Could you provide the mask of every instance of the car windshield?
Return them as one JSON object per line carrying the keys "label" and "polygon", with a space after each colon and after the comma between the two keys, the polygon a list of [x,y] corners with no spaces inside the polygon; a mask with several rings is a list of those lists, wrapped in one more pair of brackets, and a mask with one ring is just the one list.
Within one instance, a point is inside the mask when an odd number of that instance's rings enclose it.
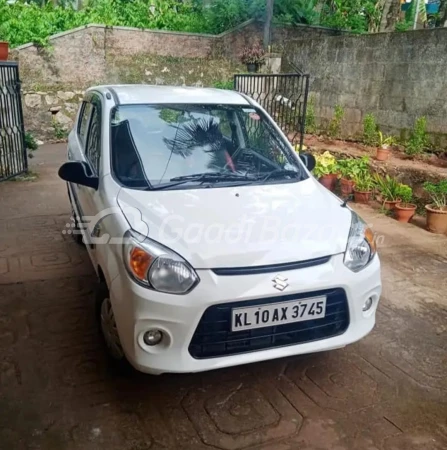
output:
{"label": "car windshield", "polygon": [[111,145],[113,174],[123,186],[138,189],[168,189],[256,183],[273,183],[299,181],[309,177],[291,150],[270,121],[261,111],[249,106],[234,105],[169,104],[145,105],[121,105],[114,108],[111,117]]}

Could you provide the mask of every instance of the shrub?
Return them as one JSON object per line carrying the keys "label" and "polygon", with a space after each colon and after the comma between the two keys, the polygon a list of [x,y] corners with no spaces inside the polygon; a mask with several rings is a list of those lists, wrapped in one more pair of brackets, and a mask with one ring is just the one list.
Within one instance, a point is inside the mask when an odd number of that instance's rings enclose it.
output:
{"label": "shrub", "polygon": [[378,137],[378,128],[374,114],[368,114],[364,117],[363,124],[363,141],[366,145],[373,146],[377,145]]}
{"label": "shrub", "polygon": [[398,195],[402,202],[402,204],[407,204],[411,203],[413,196],[413,192],[411,187],[407,185],[403,184],[401,184],[399,188],[399,192]]}
{"label": "shrub", "polygon": [[242,54],[241,59],[242,63],[247,64],[257,64],[259,65],[263,63],[265,55],[265,51],[264,50],[260,44],[256,44],[252,47],[245,47]]}
{"label": "shrub", "polygon": [[328,132],[331,137],[337,137],[340,135],[341,129],[341,125],[344,115],[344,109],[340,105],[336,105],[335,108],[335,112],[334,116],[329,125],[329,127]]}
{"label": "shrub", "polygon": [[52,126],[54,134],[54,137],[59,140],[67,139],[68,135],[68,131],[64,128],[62,124],[60,124],[57,120],[53,119],[52,122]]}
{"label": "shrub", "polygon": [[394,178],[388,175],[382,176],[375,174],[373,178],[375,186],[381,195],[384,201],[395,201],[400,200],[404,203],[410,203],[412,198],[412,190],[410,186],[400,183]]}
{"label": "shrub", "polygon": [[425,191],[429,194],[432,206],[433,204],[436,209],[442,210],[447,207],[447,180],[443,180],[438,183],[425,182],[423,186]]}
{"label": "shrub", "polygon": [[234,86],[233,80],[228,80],[226,81],[218,81],[213,84],[213,87],[216,88],[220,89],[233,90]]}
{"label": "shrub", "polygon": [[422,153],[428,147],[429,141],[428,136],[426,131],[427,125],[427,121],[425,117],[421,117],[416,120],[415,124],[409,139],[406,143],[405,153],[412,156]]}
{"label": "shrub", "polygon": [[396,138],[392,136],[384,136],[382,132],[380,131],[378,131],[378,145],[382,148],[384,148],[388,146],[393,145],[396,143]]}
{"label": "shrub", "polygon": [[374,180],[374,184],[377,189],[381,195],[384,201],[394,201],[399,200],[399,196],[401,184],[394,178],[388,175],[382,176],[376,173],[373,178]]}
{"label": "shrub", "polygon": [[37,150],[38,146],[37,142],[34,137],[30,132],[26,132],[24,137],[26,150],[27,149],[32,150]]}
{"label": "shrub", "polygon": [[355,185],[355,190],[358,191],[363,192],[367,192],[371,191],[374,185],[373,179],[370,173],[368,172],[363,172],[354,176],[353,178]]}
{"label": "shrub", "polygon": [[357,177],[370,173],[369,157],[365,156],[357,159],[356,158],[339,160],[337,163],[337,167],[338,171],[343,178],[350,179],[354,179]]}
{"label": "shrub", "polygon": [[337,172],[337,162],[335,157],[328,151],[327,151],[322,154],[316,156],[316,165],[313,171],[315,177],[319,178],[324,175],[333,174]]}

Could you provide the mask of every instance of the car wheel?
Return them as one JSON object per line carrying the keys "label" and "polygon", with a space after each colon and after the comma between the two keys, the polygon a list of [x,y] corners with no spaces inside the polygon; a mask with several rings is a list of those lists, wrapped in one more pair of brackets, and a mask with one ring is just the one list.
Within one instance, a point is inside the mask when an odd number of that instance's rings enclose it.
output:
{"label": "car wheel", "polygon": [[96,302],[96,312],[99,328],[105,344],[108,355],[116,368],[126,371],[131,368],[125,356],[117,329],[115,318],[112,306],[108,289],[104,282],[100,282],[97,289]]}

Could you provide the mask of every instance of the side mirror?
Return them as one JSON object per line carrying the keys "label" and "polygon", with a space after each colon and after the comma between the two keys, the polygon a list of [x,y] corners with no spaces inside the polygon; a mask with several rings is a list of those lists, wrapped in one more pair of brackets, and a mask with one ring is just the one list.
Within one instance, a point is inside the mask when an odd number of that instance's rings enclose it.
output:
{"label": "side mirror", "polygon": [[68,182],[81,185],[92,188],[96,190],[98,189],[99,181],[98,177],[89,175],[91,171],[87,163],[80,161],[71,161],[63,164],[60,168],[58,172],[59,177],[64,180]]}
{"label": "side mirror", "polygon": [[299,156],[301,160],[308,170],[311,171],[315,168],[316,163],[316,159],[315,158],[311,153],[305,152],[302,153],[300,152]]}

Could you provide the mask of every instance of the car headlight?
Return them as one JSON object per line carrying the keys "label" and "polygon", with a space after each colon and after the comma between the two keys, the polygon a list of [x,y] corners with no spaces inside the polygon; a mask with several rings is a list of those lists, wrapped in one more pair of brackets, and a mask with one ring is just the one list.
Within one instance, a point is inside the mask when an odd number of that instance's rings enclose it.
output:
{"label": "car headlight", "polygon": [[199,281],[199,277],[191,266],[180,256],[166,247],[150,239],[145,238],[137,233],[128,231],[124,236],[125,242],[123,249],[123,256],[128,272],[138,283],[156,291],[173,294],[184,294],[191,290]]}
{"label": "car headlight", "polygon": [[372,259],[376,253],[376,246],[374,240],[374,236],[372,231],[356,213],[352,211],[352,219],[344,261],[345,266],[355,272],[362,270]]}

